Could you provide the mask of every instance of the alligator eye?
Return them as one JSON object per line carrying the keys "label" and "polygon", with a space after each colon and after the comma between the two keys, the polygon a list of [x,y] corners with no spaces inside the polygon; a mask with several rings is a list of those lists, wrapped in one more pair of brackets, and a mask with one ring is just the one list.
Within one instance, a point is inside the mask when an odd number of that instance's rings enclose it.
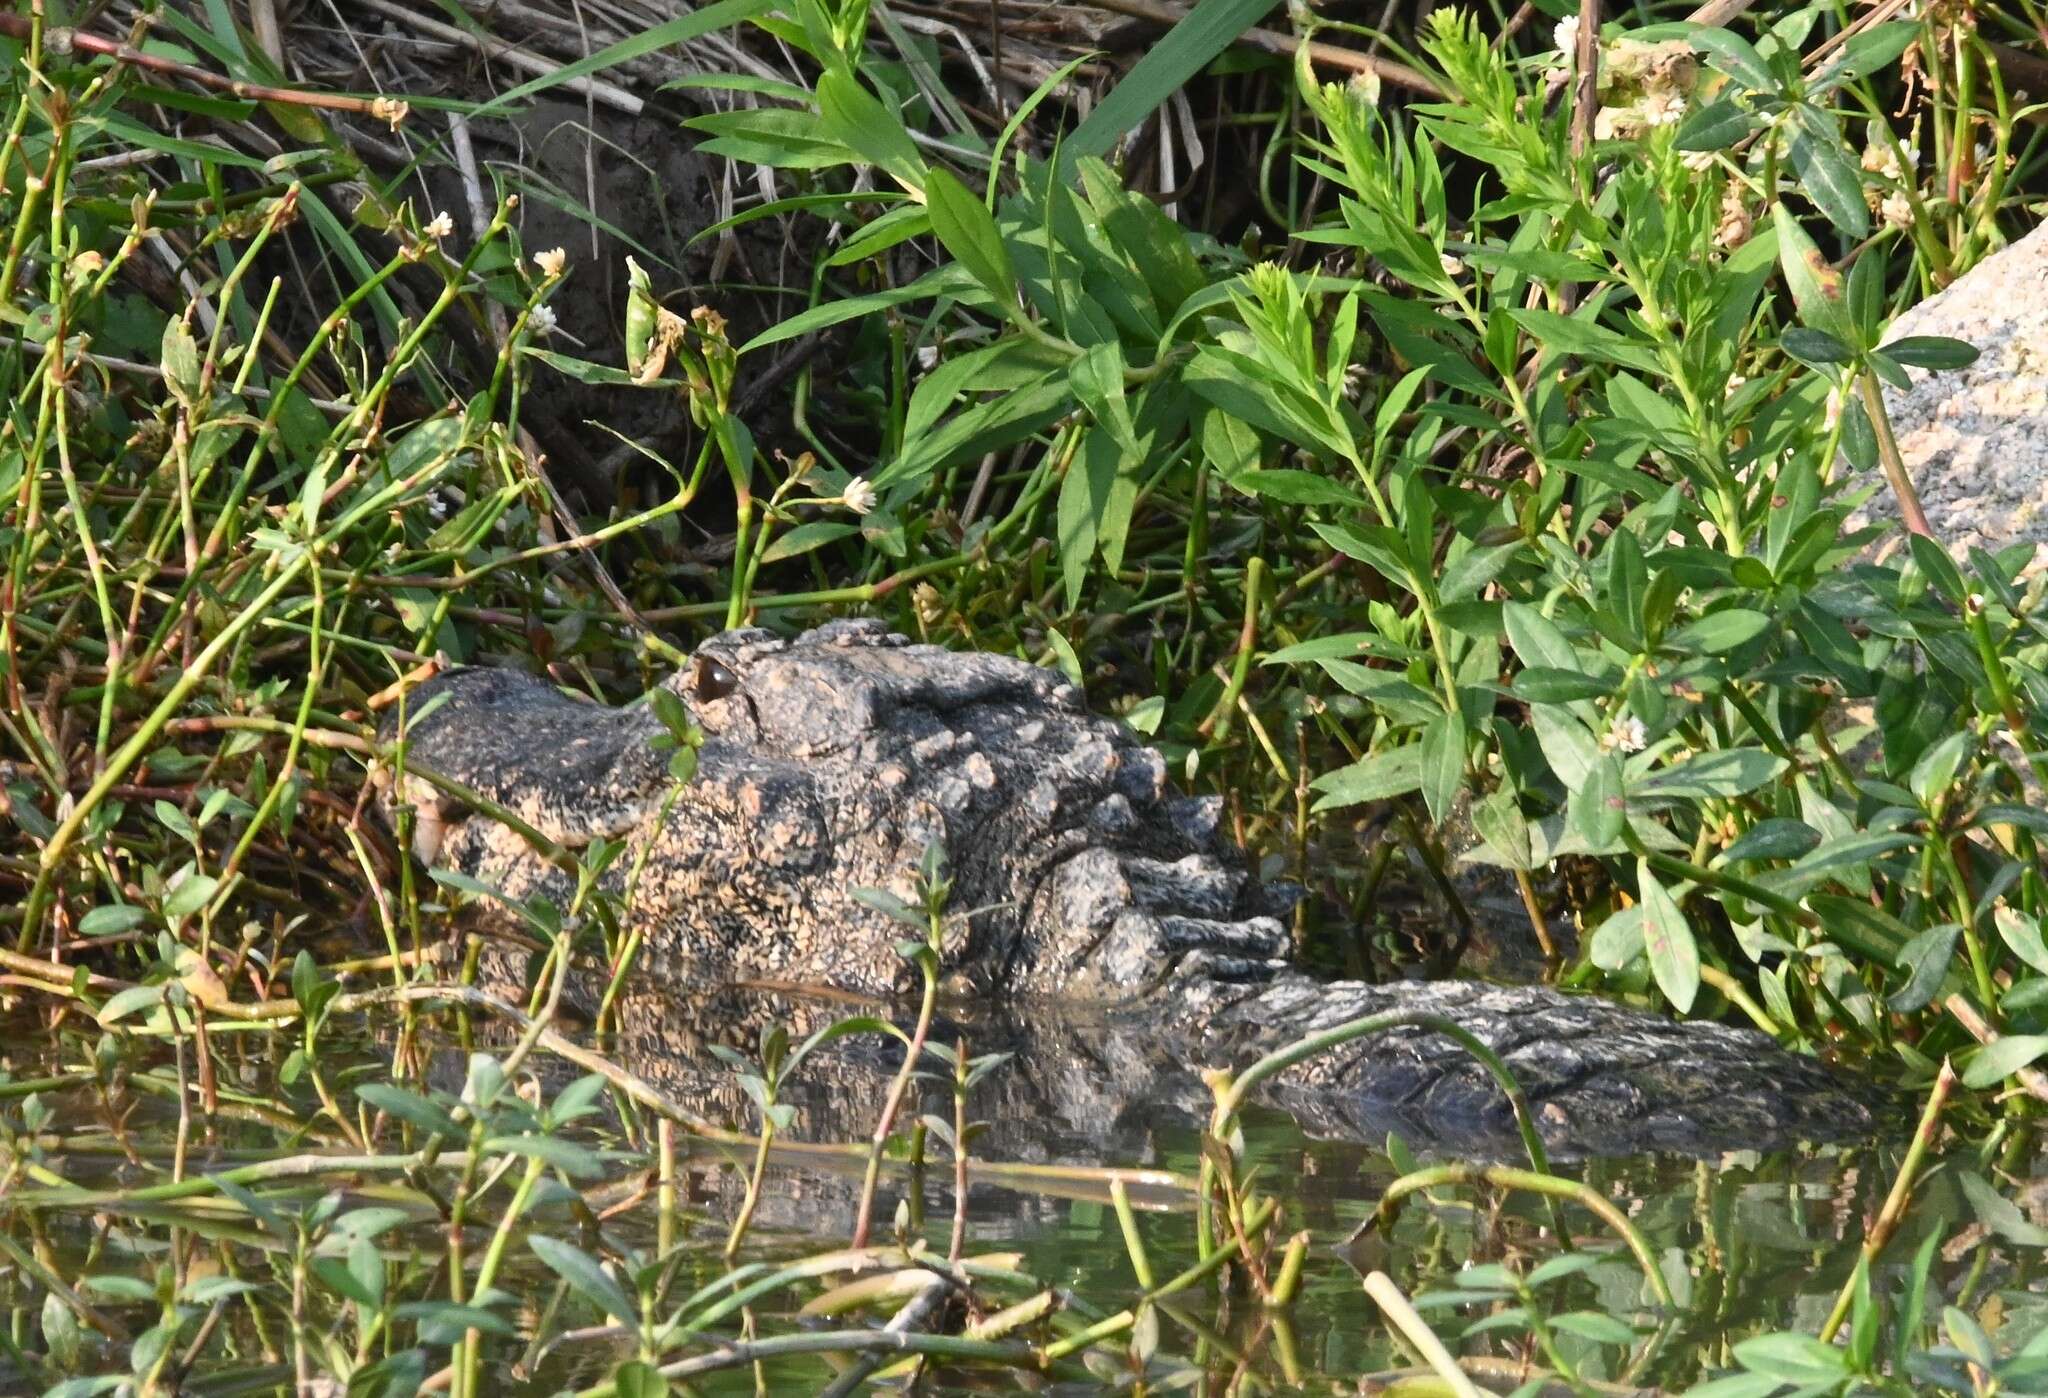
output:
{"label": "alligator eye", "polygon": [[738,677],[726,666],[712,658],[700,656],[696,660],[691,685],[693,695],[700,700],[711,701],[724,698],[735,692],[739,686]]}

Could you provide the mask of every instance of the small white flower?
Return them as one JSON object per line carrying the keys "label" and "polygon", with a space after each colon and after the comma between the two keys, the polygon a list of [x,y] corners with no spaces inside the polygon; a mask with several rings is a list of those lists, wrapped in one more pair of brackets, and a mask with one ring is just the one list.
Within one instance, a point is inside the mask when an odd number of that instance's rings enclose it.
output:
{"label": "small white flower", "polygon": [[1682,120],[1687,110],[1686,96],[1676,88],[1657,88],[1646,93],[1641,107],[1645,122],[1651,127],[1674,125]]}
{"label": "small white flower", "polygon": [[939,351],[937,345],[922,345],[916,350],[914,357],[920,372],[929,373],[937,366],[939,359]]}
{"label": "small white flower", "polygon": [[1445,275],[1452,278],[1456,278],[1462,275],[1466,269],[1465,264],[1462,260],[1447,253],[1440,253],[1440,264]]}
{"label": "small white flower", "polygon": [[542,338],[552,335],[558,327],[558,317],[551,307],[545,304],[534,306],[527,321],[534,336]]}
{"label": "small white flower", "polygon": [[1567,16],[1556,25],[1553,32],[1553,40],[1568,69],[1575,63],[1580,27],[1580,20],[1577,14]]}
{"label": "small white flower", "polygon": [[1647,731],[1641,719],[1632,715],[1625,717],[1617,716],[1601,739],[1600,747],[1608,751],[1633,752],[1641,751],[1647,743]]}
{"label": "small white flower", "polygon": [[1348,81],[1348,89],[1353,96],[1368,106],[1377,107],[1381,101],[1382,82],[1379,73],[1375,70],[1368,69],[1354,74]]}
{"label": "small white flower", "polygon": [[423,227],[423,234],[437,240],[444,239],[454,234],[454,223],[451,215],[444,211],[438,213]]}
{"label": "small white flower", "polygon": [[1899,181],[1903,174],[1899,151],[1888,141],[1869,144],[1863,150],[1860,163],[1863,170],[1890,181]]}
{"label": "small white flower", "polygon": [[1342,380],[1344,397],[1357,404],[1370,381],[1370,371],[1363,364],[1353,363],[1345,367]]}
{"label": "small white flower", "polygon": [[1913,222],[1913,211],[1911,202],[1902,191],[1894,191],[1885,197],[1880,207],[1880,211],[1885,221],[1894,227],[1903,228],[1911,226]]}
{"label": "small white flower", "polygon": [[566,262],[565,250],[560,246],[534,254],[532,259],[537,269],[546,277],[553,278],[562,275]]}
{"label": "small white flower", "polygon": [[1713,168],[1716,162],[1717,152],[1711,151],[1681,151],[1681,164],[1689,171],[1696,173],[1703,173]]}
{"label": "small white flower", "polygon": [[876,508],[878,501],[877,491],[867,479],[856,478],[849,483],[842,497],[842,503],[855,514],[865,516]]}

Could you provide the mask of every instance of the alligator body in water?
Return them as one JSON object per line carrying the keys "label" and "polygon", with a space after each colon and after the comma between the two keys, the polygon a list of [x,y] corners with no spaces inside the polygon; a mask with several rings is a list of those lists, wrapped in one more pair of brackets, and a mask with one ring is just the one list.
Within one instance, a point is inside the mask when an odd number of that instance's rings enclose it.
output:
{"label": "alligator body in water", "polygon": [[[615,837],[630,845],[606,878],[628,895],[624,916],[647,933],[644,965],[669,984],[759,980],[887,996],[912,974],[896,949],[906,929],[853,895],[867,887],[909,896],[921,854],[936,839],[948,850],[953,890],[945,964],[950,979],[1002,1004],[1087,1006],[1149,1062],[1231,1064],[1363,1015],[1398,1009],[1447,1015],[1499,1053],[1522,1083],[1547,1141],[1563,1154],[1761,1149],[1875,1133],[1871,1094],[1748,1028],[1673,1021],[1598,998],[1464,981],[1383,984],[1318,980],[1290,964],[1284,905],[1252,881],[1219,824],[1220,803],[1175,792],[1161,757],[1120,724],[1090,715],[1060,675],[1010,658],[911,644],[871,622],[836,622],[788,641],[755,629],[713,637],[668,685],[704,733],[695,777],[680,789],[669,775],[668,727],[648,702],[609,710],[515,671],[470,668],[433,679],[410,697],[404,763],[449,777],[569,849]],[[1408,1026],[1354,1041],[1288,1070],[1274,1090],[1307,1125],[1354,1131],[1397,1123],[1459,1148],[1514,1140],[1506,1101],[1482,1068],[1444,1036]],[[517,898],[568,893],[568,878],[507,825],[455,802],[410,770],[393,797],[416,808],[419,855]],[[1058,1075],[1043,1034],[1034,1036],[1035,1074]]]}

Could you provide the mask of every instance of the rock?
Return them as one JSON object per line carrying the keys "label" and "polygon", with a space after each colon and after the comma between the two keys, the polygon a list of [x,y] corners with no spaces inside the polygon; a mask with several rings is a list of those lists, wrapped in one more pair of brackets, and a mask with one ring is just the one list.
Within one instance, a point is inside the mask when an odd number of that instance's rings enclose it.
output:
{"label": "rock", "polygon": [[[1949,371],[1908,370],[1913,386],[1905,393],[1886,387],[1884,402],[1935,536],[1959,554],[1973,546],[1995,551],[2021,541],[2035,546],[2037,566],[2048,554],[2048,378],[2048,224],[1982,262],[1943,291],[1899,317],[1885,338],[1890,342],[1909,336],[1943,336],[1968,342],[1981,352],[1972,366]],[[1865,507],[1869,518],[1897,519],[1897,503],[1887,487]]]}

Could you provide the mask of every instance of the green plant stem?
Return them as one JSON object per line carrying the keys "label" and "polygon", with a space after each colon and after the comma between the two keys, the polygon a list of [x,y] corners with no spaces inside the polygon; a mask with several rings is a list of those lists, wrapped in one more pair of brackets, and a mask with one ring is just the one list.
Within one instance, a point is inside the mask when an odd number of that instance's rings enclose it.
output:
{"label": "green plant stem", "polygon": [[1446,1016],[1400,1009],[1350,1020],[1266,1054],[1235,1075],[1224,1075],[1214,1088],[1216,1098],[1210,1125],[1211,1136],[1221,1140],[1230,1134],[1231,1124],[1253,1087],[1284,1070],[1337,1047],[1392,1028],[1417,1027],[1445,1035],[1460,1044],[1487,1070],[1508,1100],[1534,1171],[1548,1175],[1549,1163],[1521,1087],[1501,1057],[1469,1031]]}
{"label": "green plant stem", "polygon": [[[1948,1061],[1944,1059],[1923,1109],[1912,1140],[1877,1219],[1868,1232],[1861,1253],[1865,1266],[1872,1267],[1903,1219],[1926,1155],[1939,1133],[1941,1113],[1958,1079]],[[1850,1314],[1854,1298],[1854,1277],[1839,1293],[1828,1318],[1818,1334],[1822,1343],[1832,1343]]]}
{"label": "green plant stem", "polygon": [[1582,1182],[1511,1167],[1453,1164],[1418,1170],[1396,1180],[1384,1194],[1373,1221],[1383,1236],[1387,1234],[1401,1201],[1409,1194],[1448,1185],[1482,1184],[1496,1188],[1526,1191],[1575,1202],[1600,1218],[1622,1238],[1636,1258],[1649,1289],[1663,1307],[1672,1308],[1675,1303],[1657,1261],[1647,1242],[1614,1203]]}

